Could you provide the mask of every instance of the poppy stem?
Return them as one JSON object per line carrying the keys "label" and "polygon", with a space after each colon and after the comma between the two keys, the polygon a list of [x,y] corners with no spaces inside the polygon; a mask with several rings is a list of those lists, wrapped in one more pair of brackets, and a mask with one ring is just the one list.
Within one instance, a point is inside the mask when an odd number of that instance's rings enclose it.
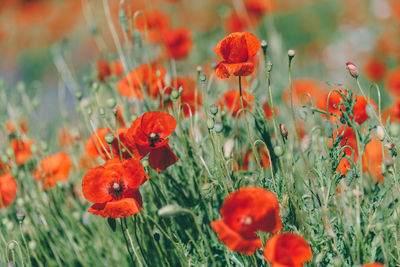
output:
{"label": "poppy stem", "polygon": [[[257,166],[257,170],[260,171],[261,171],[261,167],[260,160],[258,152],[255,147],[254,143],[252,140],[250,133],[250,129],[249,124],[247,118],[247,113],[245,110],[244,114],[244,118],[247,132],[248,138],[251,144],[252,149],[256,160]],[[244,103],[242,91],[242,86],[241,77],[243,76],[239,76],[239,90],[241,103],[242,109],[246,109],[244,107]]]}
{"label": "poppy stem", "polygon": [[[121,229],[126,243],[127,249],[128,251],[133,265],[135,265],[135,264],[134,256],[133,256],[134,253],[137,260],[138,265],[141,267],[143,266],[138,256],[134,247],[133,242],[128,230],[126,222],[126,217],[124,217],[120,219]],[[131,253],[133,252],[133,254]]]}
{"label": "poppy stem", "polygon": [[207,238],[202,230],[198,221],[198,219],[195,213],[188,209],[184,208],[182,208],[182,211],[191,215],[194,221],[198,231],[200,233],[201,237],[206,245],[206,247],[208,251],[212,262],[212,266],[217,266],[216,263],[214,256],[212,252]]}

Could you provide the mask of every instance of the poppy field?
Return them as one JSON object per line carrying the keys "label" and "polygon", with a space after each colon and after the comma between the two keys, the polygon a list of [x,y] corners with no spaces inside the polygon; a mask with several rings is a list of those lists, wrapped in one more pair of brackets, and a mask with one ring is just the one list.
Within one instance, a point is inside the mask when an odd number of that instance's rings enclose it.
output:
{"label": "poppy field", "polygon": [[379,267],[400,266],[400,169],[397,165],[400,142],[400,0],[131,0],[0,0],[0,266],[168,266],[172,267],[211,266],[260,266],[285,267],[318,266]]}

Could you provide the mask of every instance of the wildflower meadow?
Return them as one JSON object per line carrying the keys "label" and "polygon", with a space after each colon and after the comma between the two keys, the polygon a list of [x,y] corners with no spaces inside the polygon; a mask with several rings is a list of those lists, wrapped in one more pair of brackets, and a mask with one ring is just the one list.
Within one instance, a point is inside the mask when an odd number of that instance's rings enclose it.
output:
{"label": "wildflower meadow", "polygon": [[223,267],[248,266],[297,267],[306,266],[365,267],[400,266],[400,169],[397,165],[400,142],[400,0],[18,0],[0,0],[0,266],[54,266]]}

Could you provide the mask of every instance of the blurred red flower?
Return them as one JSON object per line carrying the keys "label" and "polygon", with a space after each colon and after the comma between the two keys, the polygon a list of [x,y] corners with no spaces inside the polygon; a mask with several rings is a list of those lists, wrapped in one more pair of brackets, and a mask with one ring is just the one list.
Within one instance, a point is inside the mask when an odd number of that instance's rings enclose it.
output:
{"label": "blurred red flower", "polygon": [[271,192],[261,187],[244,187],[235,192],[228,195],[223,204],[221,211],[222,219],[211,222],[211,226],[218,235],[218,237],[230,250],[244,254],[251,255],[262,246],[262,241],[256,234],[257,230],[270,233],[274,233],[278,231],[282,228],[282,224],[279,214],[279,203],[277,197]]}
{"label": "blurred red flower", "polygon": [[310,247],[304,238],[299,235],[292,233],[281,233],[271,237],[267,242],[263,253],[266,260],[271,263],[272,267],[301,267],[305,262],[309,261],[312,257],[312,251]]}
{"label": "blurred red flower", "polygon": [[95,203],[87,210],[97,216],[116,218],[131,216],[141,211],[142,199],[141,195],[138,189],[148,178],[139,160],[135,159],[129,159],[122,162],[117,159],[111,159],[103,165],[91,168],[85,175],[82,181],[82,191],[85,198],[90,202]]}
{"label": "blurred red flower", "polygon": [[246,32],[236,32],[230,34],[224,38],[215,46],[214,51],[224,59],[216,66],[215,70],[215,74],[220,78],[227,78],[232,75],[237,76],[248,76],[254,71],[255,67],[253,60],[261,46],[258,38],[254,34]]}
{"label": "blurred red flower", "polygon": [[18,166],[23,164],[30,158],[32,154],[31,150],[31,146],[34,142],[34,141],[30,139],[26,140],[19,138],[21,139],[12,139],[11,144],[14,153],[15,160]]}
{"label": "blurred red flower", "polygon": [[386,78],[386,89],[392,93],[397,97],[400,96],[400,67],[398,67],[396,68],[391,70],[388,74]]}
{"label": "blurred red flower", "polygon": [[365,63],[364,68],[365,75],[372,81],[375,82],[379,82],[383,80],[385,76],[387,71],[387,67],[386,63],[382,60],[378,58],[371,58]]}
{"label": "blurred red flower", "polygon": [[[241,105],[240,94],[239,90],[235,89],[225,92],[223,95],[220,99],[219,104],[220,105],[222,111],[223,110],[225,106],[228,110],[232,115],[232,116],[236,116],[236,115],[242,107]],[[251,109],[252,107],[253,106],[249,103],[254,101],[254,96],[244,91],[243,92],[243,104],[244,108]]]}
{"label": "blurred red flower", "polygon": [[145,113],[134,121],[129,129],[126,137],[131,147],[136,146],[137,150],[133,151],[135,153],[135,157],[142,158],[148,154],[149,154],[148,160],[150,167],[158,171],[162,171],[179,160],[168,145],[169,137],[175,129],[177,125],[177,123],[174,117],[167,113],[159,111],[153,111]]}
{"label": "blurred red flower", "polygon": [[193,43],[191,31],[187,28],[181,27],[181,28],[165,30],[162,34],[163,38],[163,43],[165,44],[167,55],[175,59],[182,59],[186,58],[189,54],[193,46]]}
{"label": "blurred red flower", "polygon": [[35,171],[34,176],[37,181],[41,180],[45,189],[51,188],[55,186],[56,182],[60,182],[65,181],[68,179],[70,171],[72,165],[72,161],[69,155],[65,152],[62,152],[43,158],[39,166]]}
{"label": "blurred red flower", "polygon": [[0,174],[0,209],[9,205],[13,202],[16,196],[18,186],[14,178],[11,174],[12,173],[3,173],[5,174]]}

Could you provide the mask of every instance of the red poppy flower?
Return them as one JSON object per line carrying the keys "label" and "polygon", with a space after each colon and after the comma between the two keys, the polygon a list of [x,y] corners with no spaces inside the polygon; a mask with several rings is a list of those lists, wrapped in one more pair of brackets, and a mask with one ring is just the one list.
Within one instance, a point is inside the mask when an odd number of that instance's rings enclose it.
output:
{"label": "red poppy flower", "polygon": [[103,82],[108,78],[113,75],[117,77],[121,76],[123,73],[123,67],[121,62],[119,61],[110,62],[102,60],[99,60],[97,64],[98,73],[97,76],[99,80],[99,81]]}
{"label": "red poppy flower", "polygon": [[372,138],[372,140],[366,145],[364,153],[362,159],[363,172],[368,172],[371,176],[375,183],[376,182],[382,183],[384,179],[384,176],[380,173],[382,173],[381,164],[382,166],[382,148],[381,143],[378,139],[374,138]]}
{"label": "red poppy flower", "polygon": [[64,152],[63,152],[43,158],[38,169],[35,170],[35,178],[37,181],[40,180],[42,181],[45,189],[51,188],[55,186],[56,182],[60,182],[68,180],[70,170],[72,165],[72,161],[69,155]]}
{"label": "red poppy flower", "polygon": [[111,159],[103,165],[91,168],[85,175],[82,182],[82,193],[87,200],[95,204],[90,207],[88,211],[98,216],[116,218],[131,216],[141,211],[142,200],[141,195],[138,189],[148,178],[144,171],[144,169],[139,160],[135,159],[129,159],[122,162],[117,159]]}
{"label": "red poppy flower", "polygon": [[[347,157],[352,158],[353,152],[354,154],[354,161],[356,162],[358,159],[358,150],[357,143],[356,134],[353,129],[347,126],[343,126],[338,129],[340,130],[335,132],[333,137],[334,141],[338,136],[340,136],[343,134],[342,140],[340,142],[340,146],[342,147],[346,146],[343,150],[343,151]],[[344,175],[346,175],[351,166],[350,162],[347,158],[343,158],[339,164],[337,168],[338,173],[339,171]]]}
{"label": "red poppy flower", "polygon": [[[14,133],[17,129],[15,125],[12,121],[7,121],[5,125],[6,125],[6,130],[11,133]],[[21,133],[26,134],[27,132],[27,125],[25,120],[23,120],[23,121],[19,123],[18,129]]]}
{"label": "red poppy flower", "polygon": [[384,267],[386,266],[380,263],[368,263],[370,264],[366,264],[361,267]]}
{"label": "red poppy flower", "polygon": [[249,255],[253,254],[255,250],[259,249],[262,245],[262,241],[256,234],[257,231],[272,233],[279,231],[282,227],[281,220],[279,214],[279,203],[277,197],[271,192],[265,189],[258,187],[244,187],[235,192],[228,195],[223,204],[221,211],[222,219],[211,222],[211,226],[218,235],[218,237],[230,250]]}
{"label": "red poppy flower", "polygon": [[387,90],[394,94],[396,96],[400,96],[400,67],[397,67],[389,72],[386,79],[386,86]]}
{"label": "red poppy flower", "polygon": [[253,34],[246,32],[236,32],[230,34],[219,42],[215,47],[214,50],[217,54],[223,58],[224,60],[217,65],[215,69],[215,73],[218,77],[223,78],[227,78],[232,75],[237,76],[247,76],[251,74],[255,69],[255,65],[252,61],[257,53],[261,46],[259,39]]}
{"label": "red poppy flower", "polygon": [[227,32],[229,33],[234,32],[241,32],[249,28],[248,21],[246,18],[246,17],[240,15],[236,12],[231,12],[225,19],[224,23],[226,31]]}
{"label": "red poppy flower", "polygon": [[395,122],[400,123],[400,100],[396,100],[396,102],[391,106],[382,111],[382,120],[385,125],[390,115],[390,122]]}
{"label": "red poppy flower", "polygon": [[146,113],[134,121],[128,131],[127,135],[127,139],[131,146],[136,146],[137,150],[134,151],[136,157],[142,158],[148,154],[150,154],[148,158],[150,167],[158,171],[162,171],[179,160],[168,145],[169,137],[175,129],[177,125],[176,120],[170,114],[159,111],[146,112]]}
{"label": "red poppy flower", "polygon": [[385,62],[382,60],[378,58],[372,58],[368,60],[364,66],[364,70],[365,74],[371,81],[378,82],[382,81],[385,75],[387,70],[387,66]]}
{"label": "red poppy flower", "polygon": [[11,173],[0,174],[0,208],[6,207],[7,206],[11,204],[14,200],[16,196],[18,186],[15,180],[11,174]]}
{"label": "red poppy flower", "polygon": [[126,126],[125,120],[123,116],[122,109],[120,106],[117,106],[116,109],[116,119],[119,127],[125,128]]}
{"label": "red poppy flower", "polygon": [[310,247],[304,238],[299,235],[292,233],[282,233],[273,236],[268,240],[264,249],[263,253],[266,260],[271,263],[272,267],[301,267],[305,262],[309,261],[312,257],[312,251]]}
{"label": "red poppy flower", "polygon": [[30,148],[34,141],[32,140],[14,139],[11,141],[11,145],[14,152],[15,162],[16,160],[17,165],[21,165],[25,163],[31,156],[32,153]]}
{"label": "red poppy flower", "polygon": [[162,67],[157,67],[153,65],[150,66],[145,64],[146,65],[141,65],[135,69],[122,79],[118,83],[118,90],[120,94],[128,98],[136,97],[140,100],[144,100],[144,94],[143,90],[146,90],[148,94],[152,95],[155,98],[164,87],[164,78],[167,71]]}
{"label": "red poppy flower", "polygon": [[[241,105],[240,94],[239,90],[233,89],[235,90],[230,90],[224,93],[222,97],[219,102],[219,106],[220,106],[222,111],[226,106],[228,110],[232,115],[232,116],[236,116],[236,115],[242,107]],[[243,104],[244,108],[251,109],[252,107],[253,106],[249,103],[254,101],[254,96],[244,91],[243,92]]]}
{"label": "red poppy flower", "polygon": [[165,45],[168,56],[177,59],[182,59],[186,58],[189,54],[193,46],[192,34],[190,30],[182,27],[183,28],[179,28],[171,30],[167,30],[163,32],[163,41]]}
{"label": "red poppy flower", "polygon": [[[321,85],[317,82],[311,79],[305,78],[301,78],[294,80],[292,84],[293,100],[294,105],[299,105],[301,100],[303,105],[310,105],[310,96],[314,105],[316,105],[320,99],[321,93],[322,95]],[[290,91],[288,87],[283,94],[283,99],[285,103],[290,103],[290,95],[289,93]],[[325,111],[326,109],[326,100],[325,102]]]}

